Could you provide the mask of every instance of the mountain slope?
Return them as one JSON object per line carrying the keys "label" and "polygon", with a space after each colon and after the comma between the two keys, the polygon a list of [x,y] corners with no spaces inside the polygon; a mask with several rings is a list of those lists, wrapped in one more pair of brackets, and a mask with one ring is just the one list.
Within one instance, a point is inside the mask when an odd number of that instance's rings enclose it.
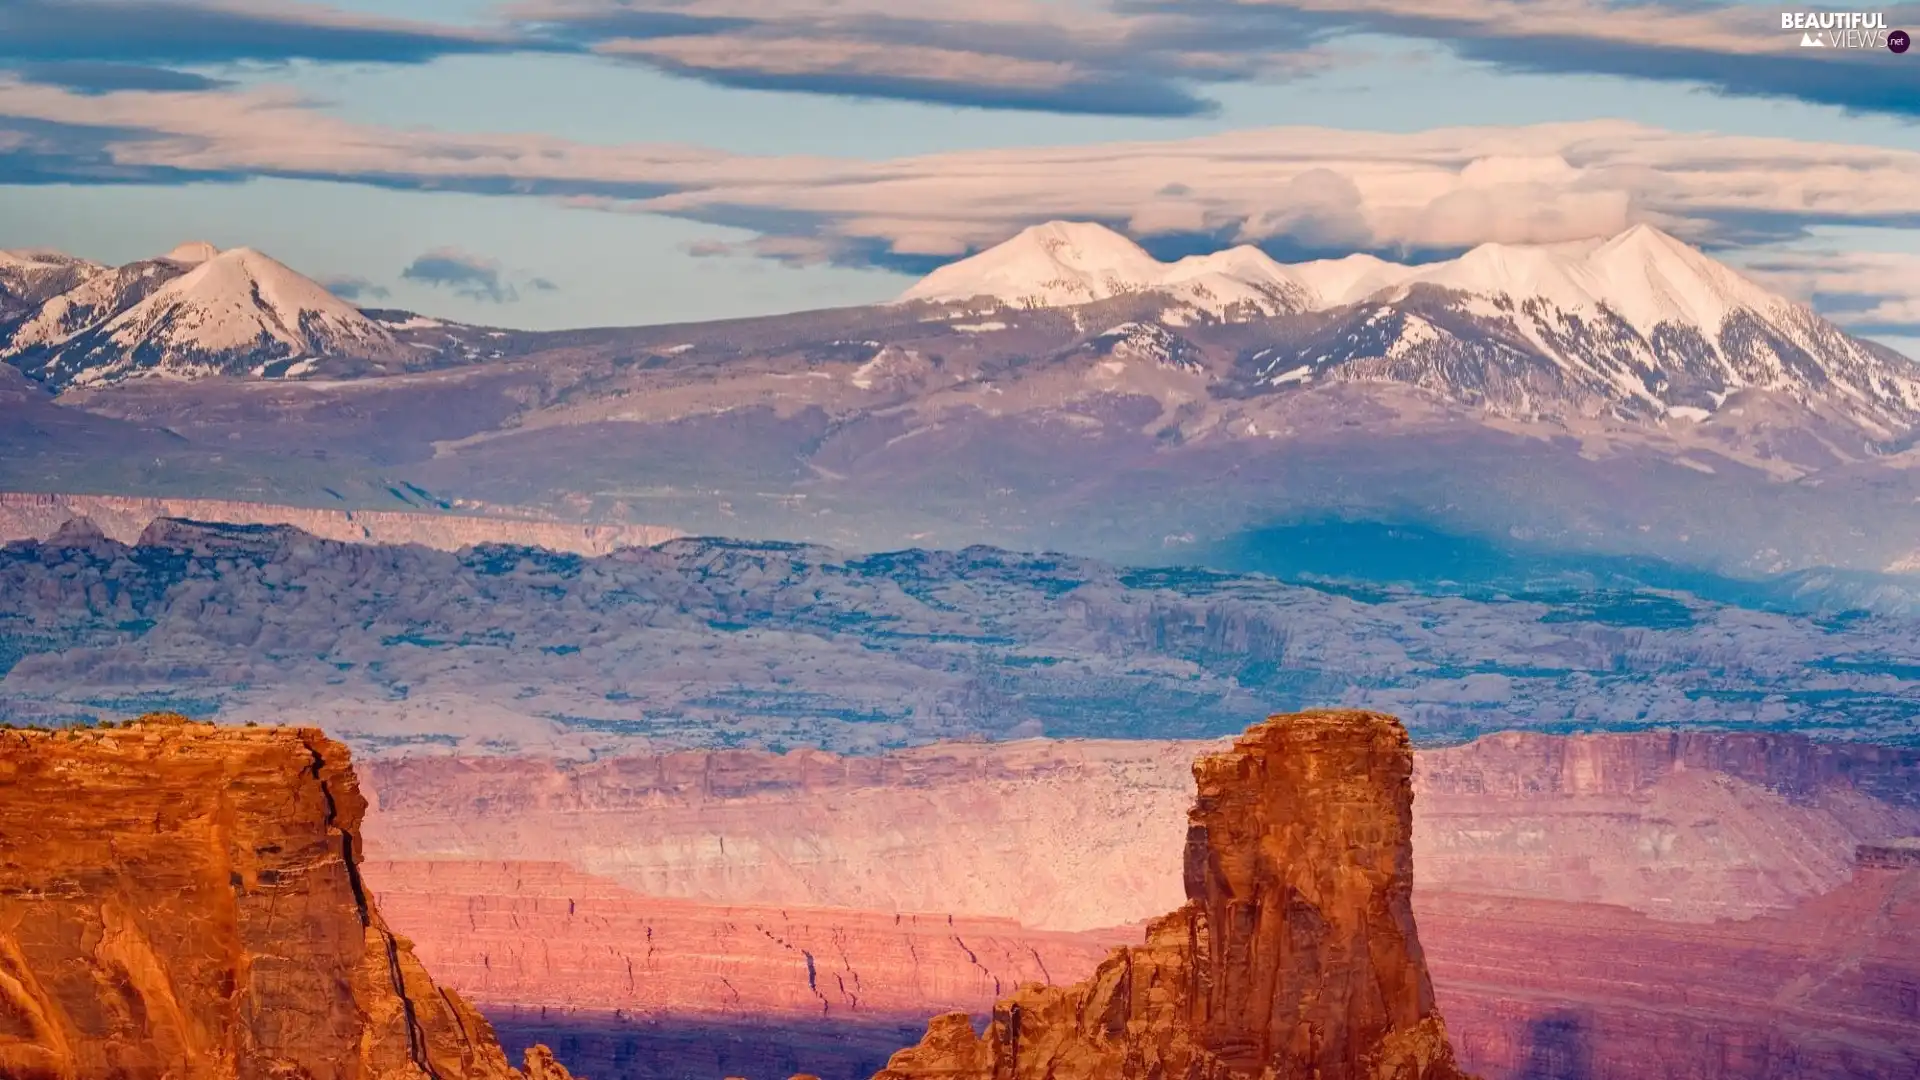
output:
{"label": "mountain slope", "polygon": [[40,304],[72,288],[104,268],[85,260],[55,252],[35,251],[0,251],[0,330],[31,314]]}
{"label": "mountain slope", "polygon": [[93,274],[71,290],[49,299],[14,334],[0,355],[42,381],[58,387],[106,383],[141,374],[189,378],[217,373],[283,377],[362,366],[366,363],[402,365],[411,353],[389,330],[316,283],[257,251],[245,247],[219,252],[206,244],[185,244],[167,256]]}
{"label": "mountain slope", "polygon": [[[1450,261],[1408,267],[1365,256],[1285,266],[1246,246],[1164,265],[1099,225],[1057,223],[1028,230],[1005,244],[938,270],[904,294],[902,300],[991,302],[1005,307],[1068,307],[1116,297],[1150,298],[1162,305],[1158,321],[1176,326],[1206,320],[1251,324],[1263,347],[1245,351],[1253,383],[1270,390],[1321,381],[1402,382],[1515,417],[1610,417],[1697,422],[1714,415],[1732,395],[1751,390],[1783,395],[1823,417],[1862,429],[1870,440],[1893,443],[1920,424],[1920,367],[1884,348],[1852,338],[1801,305],[1772,294],[1689,246],[1650,226],[1638,225],[1608,240],[1534,246],[1486,244]],[[1052,264],[1031,257],[1049,235],[1074,238],[1051,249]],[[1099,281],[1099,288],[1055,288],[1067,272]],[[1308,316],[1281,323],[1272,316]]]}

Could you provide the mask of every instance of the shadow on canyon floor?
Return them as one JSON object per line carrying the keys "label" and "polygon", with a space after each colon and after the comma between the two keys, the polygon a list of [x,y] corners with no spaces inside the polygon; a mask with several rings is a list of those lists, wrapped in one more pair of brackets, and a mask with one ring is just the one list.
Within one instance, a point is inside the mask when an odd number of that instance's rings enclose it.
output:
{"label": "shadow on canyon floor", "polygon": [[543,1042],[576,1073],[597,1080],[718,1080],[727,1076],[750,1080],[781,1080],[805,1072],[827,1080],[866,1080],[885,1066],[893,1051],[916,1044],[926,1029],[926,1017],[850,1020],[824,1016],[811,1019],[762,1020],[739,1017],[680,1017],[636,1016],[622,1012],[508,1006],[484,1009],[502,1044],[516,1058],[528,1046]]}
{"label": "shadow on canyon floor", "polygon": [[1527,1026],[1522,1080],[1594,1080],[1590,1026],[1584,1015],[1572,1010],[1558,1010],[1532,1020]]}

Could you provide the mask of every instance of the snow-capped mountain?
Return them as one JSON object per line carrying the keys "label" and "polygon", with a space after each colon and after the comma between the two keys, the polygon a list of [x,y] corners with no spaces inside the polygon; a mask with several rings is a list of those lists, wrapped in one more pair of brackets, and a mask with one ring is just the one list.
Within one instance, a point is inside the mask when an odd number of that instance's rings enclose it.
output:
{"label": "snow-capped mountain", "polygon": [[92,262],[55,252],[39,251],[0,251],[0,329],[17,322],[47,300],[72,288],[104,268]]}
{"label": "snow-capped mountain", "polygon": [[1407,382],[1513,415],[1583,413],[1702,420],[1742,389],[1778,392],[1889,439],[1920,425],[1920,367],[1890,350],[1850,337],[1803,306],[1771,293],[1653,226],[1637,225],[1609,239],[1536,246],[1485,244],[1449,261],[1406,266],[1365,255],[1288,265],[1246,246],[1167,264],[1100,225],[1054,223],[1030,228],[995,248],[937,270],[905,293],[901,301],[991,301],[1005,308],[1068,307],[1123,296],[1158,297],[1160,323],[1251,322],[1278,315],[1309,316],[1272,329],[1271,343],[1248,354],[1255,382],[1273,388],[1323,381]]}
{"label": "snow-capped mountain", "polygon": [[14,329],[0,355],[40,381],[56,387],[99,384],[142,374],[189,378],[217,373],[292,378],[338,362],[402,362],[411,352],[388,329],[316,283],[267,256],[246,247],[221,251],[206,243],[188,243],[160,258],[97,270],[66,291],[49,298]]}
{"label": "snow-capped mountain", "polygon": [[1196,375],[1204,374],[1205,366],[1199,358],[1199,350],[1190,342],[1157,323],[1130,321],[1113,327],[1090,338],[1082,348],[1091,354],[1112,357],[1115,361],[1140,363],[1173,369]]}
{"label": "snow-capped mountain", "polygon": [[1215,317],[1254,317],[1304,309],[1314,298],[1286,275],[1286,268],[1250,245],[1163,265],[1127,237],[1095,223],[1053,222],[1029,227],[1002,244],[933,272],[901,296],[901,302],[920,300],[968,300],[985,296],[1011,307],[1029,309],[1071,306],[1128,295],[1160,292]]}
{"label": "snow-capped mountain", "polygon": [[189,267],[165,257],[138,261],[117,267],[95,267],[71,287],[48,298],[14,329],[3,355],[9,358],[55,347],[91,327],[99,325],[139,303],[163,285],[184,273]]}

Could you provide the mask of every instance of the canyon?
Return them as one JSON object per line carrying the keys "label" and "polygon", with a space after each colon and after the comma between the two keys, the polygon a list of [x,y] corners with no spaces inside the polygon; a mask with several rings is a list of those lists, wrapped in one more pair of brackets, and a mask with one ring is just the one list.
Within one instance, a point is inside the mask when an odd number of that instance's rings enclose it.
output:
{"label": "canyon", "polygon": [[[1181,881],[1152,868],[1178,865],[1193,788],[1190,764],[1224,742],[1027,741],[936,745],[872,756],[719,751],[577,761],[426,756],[370,761],[369,882],[436,972],[483,1004],[510,1043],[549,1041],[579,1068],[601,1077],[733,1075],[776,1080],[800,1069],[834,1080],[863,1080],[930,1014],[959,1010],[981,1018],[1014,982],[1065,986],[1092,973],[1109,947],[1140,942],[1145,921],[1183,902]],[[1793,1076],[1788,1063],[1893,1078],[1920,1037],[1920,1016],[1901,1011],[1920,979],[1896,904],[1912,890],[1907,847],[1888,839],[1920,834],[1920,761],[1911,750],[1756,733],[1652,732],[1571,736],[1507,733],[1414,753],[1414,909],[1438,1000],[1464,1067],[1495,1080],[1674,1080],[1701,1075]],[[1842,985],[1867,986],[1879,1002],[1854,1010],[1801,1004]],[[1873,960],[1868,983],[1846,983],[1862,956]]]}
{"label": "canyon", "polygon": [[[8,730],[0,740],[0,1074],[12,1080],[89,1080],[96,1077],[166,1077],[172,1080],[519,1080],[483,1016],[451,989],[435,985],[405,937],[388,928],[359,873],[359,827],[364,805],[345,748],[314,729],[220,729],[158,714],[124,727],[61,732]],[[530,1080],[566,1080],[543,1047],[526,1056]]]}
{"label": "canyon", "polygon": [[[991,915],[1037,929],[1079,931],[1138,924],[1181,903],[1180,884],[1152,871],[1182,850],[1193,759],[1221,747],[1217,741],[1035,740],[940,744],[863,757],[814,751],[695,751],[572,762],[544,758],[421,756],[370,760],[362,767],[376,804],[369,817],[369,843],[376,859],[561,861],[644,896],[734,904]],[[1568,736],[1504,733],[1415,753],[1414,841],[1422,887],[1621,906],[1666,919],[1749,918],[1830,890],[1848,880],[1857,843],[1920,832],[1920,751],[1768,733],[1646,732]]]}

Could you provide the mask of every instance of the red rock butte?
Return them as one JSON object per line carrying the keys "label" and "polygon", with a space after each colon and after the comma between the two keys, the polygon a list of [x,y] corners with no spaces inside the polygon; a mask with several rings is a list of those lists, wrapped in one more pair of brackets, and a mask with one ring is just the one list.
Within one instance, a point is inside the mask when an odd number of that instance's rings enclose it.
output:
{"label": "red rock butte", "polygon": [[1110,1080],[1229,1080],[1454,1080],[1461,1077],[1439,1013],[1412,915],[1412,754],[1406,731],[1393,717],[1357,711],[1315,711],[1268,718],[1223,752],[1203,757],[1193,766],[1197,787],[1184,858],[1185,906],[1149,925],[1145,945],[1116,949],[1088,981],[1067,987],[1028,985],[996,1005],[984,1036],[976,1036],[963,1012],[935,1018],[921,1044],[897,1053],[876,1080]]}
{"label": "red rock butte", "polygon": [[[0,1078],[22,1080],[160,1077],[174,1080],[514,1080],[524,1075],[510,1067],[486,1020],[452,991],[435,985],[405,939],[387,928],[358,874],[360,820],[365,806],[344,747],[307,728],[219,729],[169,713],[123,728],[0,732]],[[530,1080],[567,1080],[541,1046],[526,1055]]]}

